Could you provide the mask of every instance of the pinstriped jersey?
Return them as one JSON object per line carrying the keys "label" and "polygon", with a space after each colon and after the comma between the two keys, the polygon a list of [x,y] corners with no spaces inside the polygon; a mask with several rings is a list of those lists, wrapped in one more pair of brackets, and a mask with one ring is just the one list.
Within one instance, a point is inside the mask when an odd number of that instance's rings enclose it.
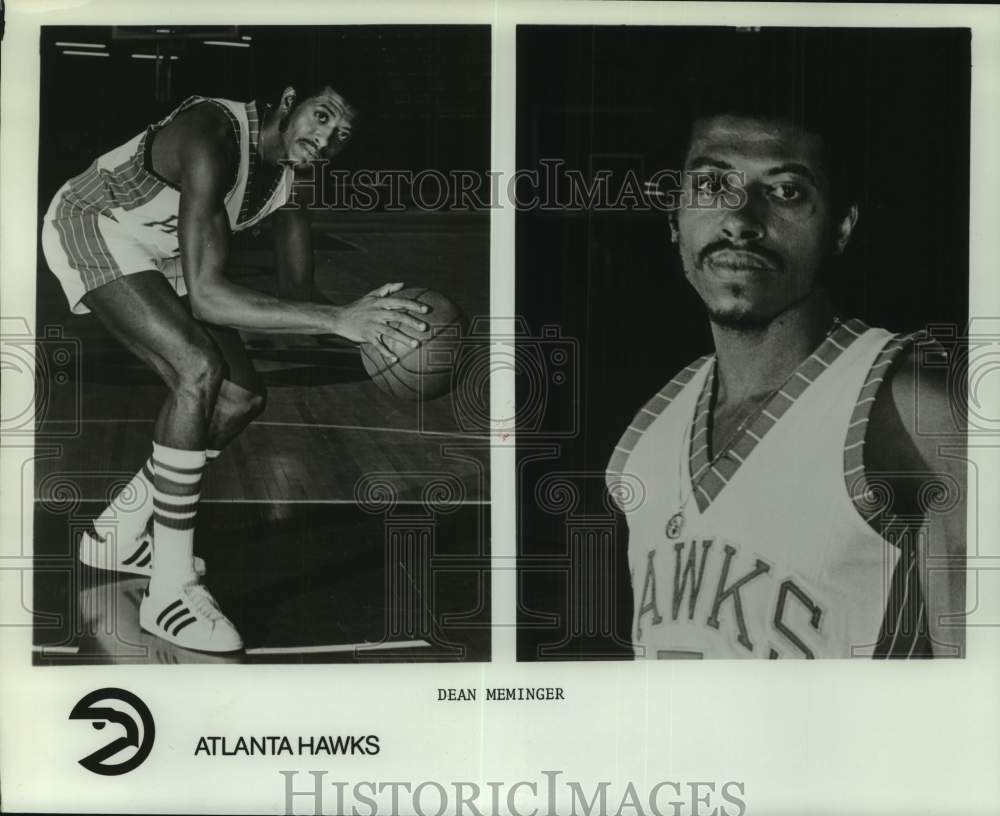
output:
{"label": "pinstriped jersey", "polygon": [[929,656],[926,615],[916,567],[917,542],[876,532],[875,517],[880,508],[864,472],[863,445],[872,403],[888,368],[907,342],[854,320],[839,325],[739,432],[726,449],[710,459],[710,421],[715,359],[707,356],[681,372],[642,408],[614,450],[607,472],[608,490],[628,518],[629,558],[634,600],[632,636],[637,656],[651,658],[783,658]]}
{"label": "pinstriped jersey", "polygon": [[97,228],[84,225],[92,222],[95,215],[110,219],[120,225],[159,260],[179,256],[178,234],[179,188],[155,174],[152,168],[151,149],[155,134],[183,111],[198,104],[212,104],[224,111],[230,121],[233,138],[239,147],[239,162],[235,179],[224,199],[230,229],[237,231],[251,227],[287,202],[292,187],[293,171],[287,166],[275,178],[273,186],[269,191],[255,191],[255,176],[259,176],[259,149],[260,121],[255,102],[245,103],[192,96],[166,117],[127,142],[97,158],[88,169],[65,184],[53,199],[46,217],[56,228],[65,251],[70,258],[107,257],[114,255],[89,246],[87,241],[97,244],[103,240]]}

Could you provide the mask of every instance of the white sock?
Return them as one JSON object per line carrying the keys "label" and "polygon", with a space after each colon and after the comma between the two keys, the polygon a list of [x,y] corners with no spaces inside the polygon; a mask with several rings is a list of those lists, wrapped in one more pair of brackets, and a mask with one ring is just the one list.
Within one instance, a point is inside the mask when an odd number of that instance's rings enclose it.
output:
{"label": "white sock", "polygon": [[193,565],[193,546],[195,522],[202,474],[206,460],[205,451],[193,451],[171,448],[154,443],[153,459],[155,476],[154,489],[154,536],[153,569],[149,589],[150,593],[169,592],[188,582],[197,580]]}
{"label": "white sock", "polygon": [[153,512],[154,468],[151,457],[123,489],[119,491],[109,505],[94,521],[94,529],[101,537],[114,536],[117,542],[124,545],[135,541],[144,531]]}

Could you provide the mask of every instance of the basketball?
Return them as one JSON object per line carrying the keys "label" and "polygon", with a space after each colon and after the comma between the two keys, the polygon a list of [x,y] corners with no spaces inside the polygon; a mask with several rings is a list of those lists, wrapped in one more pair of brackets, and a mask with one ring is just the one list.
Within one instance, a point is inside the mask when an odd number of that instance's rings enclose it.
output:
{"label": "basketball", "polygon": [[424,303],[430,310],[419,317],[429,325],[418,347],[414,348],[390,338],[385,338],[385,345],[399,358],[394,362],[385,359],[377,348],[370,344],[362,344],[361,350],[364,367],[374,383],[384,392],[400,399],[413,402],[431,400],[447,394],[453,388],[453,372],[467,324],[466,317],[460,308],[445,295],[427,288],[405,288],[392,295]]}

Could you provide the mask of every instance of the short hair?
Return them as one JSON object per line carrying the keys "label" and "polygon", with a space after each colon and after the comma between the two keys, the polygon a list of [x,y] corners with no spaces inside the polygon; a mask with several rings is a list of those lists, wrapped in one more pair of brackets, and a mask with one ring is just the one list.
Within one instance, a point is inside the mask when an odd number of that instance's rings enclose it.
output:
{"label": "short hair", "polygon": [[262,110],[276,110],[281,103],[281,96],[287,88],[295,88],[295,103],[292,107],[292,111],[307,100],[319,95],[327,88],[331,88],[339,94],[350,107],[355,116],[355,122],[357,126],[362,108],[358,98],[358,91],[353,82],[345,79],[333,78],[307,71],[286,71],[277,73],[266,82],[259,83],[255,95],[258,107]]}
{"label": "short hair", "polygon": [[295,107],[306,100],[319,95],[327,88],[332,89],[346,101],[353,111],[358,112],[358,102],[345,83],[339,83],[334,80],[322,80],[305,77],[295,77],[279,84],[273,84],[261,93],[261,100],[271,107],[277,107],[285,88],[292,87],[296,92]]}
{"label": "short hair", "polygon": [[[686,129],[679,132],[674,124],[674,166],[681,167],[689,147],[693,124],[698,120],[721,115],[733,115],[791,123],[820,138],[824,172],[830,184],[831,207],[835,217],[841,218],[858,198],[858,177],[861,151],[858,137],[866,133],[864,112],[854,102],[856,89],[850,87],[849,72],[838,70],[846,57],[836,43],[832,49],[820,34],[795,30],[739,31],[713,31],[710,47],[705,49],[707,58],[680,67],[679,80],[687,90]],[[676,124],[678,110],[671,110],[671,117]]]}

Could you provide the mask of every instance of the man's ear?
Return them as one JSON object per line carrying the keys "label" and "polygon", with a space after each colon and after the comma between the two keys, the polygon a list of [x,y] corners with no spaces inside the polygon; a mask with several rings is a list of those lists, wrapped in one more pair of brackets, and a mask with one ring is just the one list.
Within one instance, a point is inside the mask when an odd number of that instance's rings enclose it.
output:
{"label": "man's ear", "polygon": [[840,222],[836,225],[834,239],[834,255],[841,255],[847,247],[848,243],[859,218],[859,212],[856,204],[852,204]]}
{"label": "man's ear", "polygon": [[280,104],[281,109],[286,112],[291,110],[295,103],[296,97],[296,92],[293,86],[288,86],[283,91],[281,95]]}
{"label": "man's ear", "polygon": [[668,216],[668,221],[671,243],[676,244],[679,242],[679,233],[676,212],[671,212]]}

